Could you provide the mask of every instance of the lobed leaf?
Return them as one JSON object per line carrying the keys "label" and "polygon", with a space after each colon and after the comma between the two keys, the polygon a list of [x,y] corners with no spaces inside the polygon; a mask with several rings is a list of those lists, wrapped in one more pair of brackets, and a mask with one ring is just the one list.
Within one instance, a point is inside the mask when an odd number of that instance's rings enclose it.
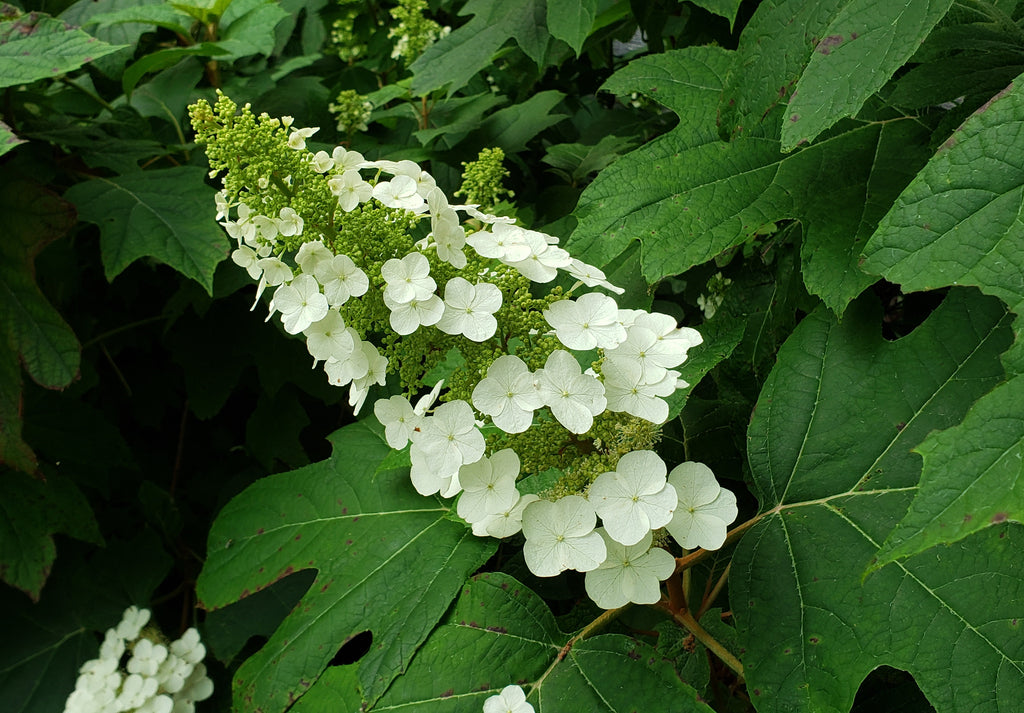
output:
{"label": "lobed leaf", "polygon": [[1024,414],[1020,411],[1024,400],[1024,376],[1016,376],[979,399],[958,426],[931,434],[914,450],[922,455],[924,463],[919,490],[907,514],[883,544],[871,569],[917,554],[939,544],[950,544],[982,529],[1008,521],[1024,523]]}
{"label": "lobed leaf", "polygon": [[801,143],[813,140],[841,119],[855,116],[871,96],[880,89],[899,68],[907,62],[952,4],[952,0],[921,0],[899,3],[879,3],[874,0],[849,0],[838,11],[818,38],[812,38],[814,48],[789,101],[782,127],[782,150],[788,152]]}
{"label": "lobed leaf", "polygon": [[167,169],[152,170],[113,178],[97,178],[75,185],[64,196],[77,206],[82,220],[97,224],[100,228],[102,257],[107,278],[111,280],[138,258],[154,257],[199,283],[211,294],[214,269],[227,255],[227,239],[212,218],[214,212],[213,189],[204,183],[205,172],[201,167],[184,166]]}
{"label": "lobed leaf", "polygon": [[22,418],[20,363],[37,383],[48,388],[65,388],[79,375],[80,345],[71,329],[42,293],[35,281],[34,261],[37,254],[49,243],[63,236],[75,222],[73,206],[44,188],[28,181],[8,180],[0,184],[0,461],[27,472],[34,472],[37,464],[34,453],[21,438]]}
{"label": "lobed leaf", "polygon": [[368,628],[374,637],[370,652],[358,663],[361,688],[367,701],[374,702],[403,670],[450,603],[466,576],[486,560],[494,550],[493,542],[473,537],[465,526],[448,519],[448,507],[436,500],[423,498],[412,489],[406,469],[375,474],[376,466],[391,450],[381,436],[361,421],[332,435],[332,459],[261,480],[233,500],[219,515],[210,532],[207,562],[197,584],[197,594],[207,609],[218,609],[262,589],[298,570],[317,569],[317,575],[311,587],[263,648],[244,663],[235,677],[235,705],[239,711],[284,711],[314,684],[343,642]]}
{"label": "lobed leaf", "polygon": [[505,42],[514,37],[521,48],[540,68],[543,64],[550,39],[546,25],[547,3],[542,0],[511,0],[500,3],[492,3],[487,0],[471,0],[459,11],[461,15],[474,15],[473,19],[432,45],[410,66],[413,76],[411,90],[417,97],[447,86],[448,97],[467,84],[471,78],[490,63],[492,57]]}
{"label": "lobed leaf", "polygon": [[78,68],[98,57],[117,51],[121,46],[110,45],[64,22],[48,16],[33,12],[9,21],[0,22],[0,88],[30,83],[40,79],[54,78]]}
{"label": "lobed leaf", "polygon": [[566,41],[578,57],[586,39],[592,30],[599,6],[597,0],[580,0],[576,2],[567,2],[563,3],[551,2],[547,3],[547,24],[552,37]]}
{"label": "lobed leaf", "polygon": [[1024,191],[1024,74],[975,112],[943,145],[905,190],[882,220],[864,248],[863,269],[900,284],[905,291],[927,290],[950,285],[972,285],[1004,300],[1019,317],[1015,327],[1018,337],[1015,361],[1019,372],[1024,366],[1022,336],[1024,327],[1024,221],[1021,217]]}
{"label": "lobed leaf", "polygon": [[884,568],[862,581],[860,574],[909,506],[918,486],[920,463],[910,450],[932,430],[956,425],[972,403],[1001,379],[999,355],[1010,339],[1006,310],[996,301],[968,290],[956,290],[916,331],[894,343],[879,337],[879,315],[862,300],[854,304],[839,324],[822,309],[807,317],[780,350],[777,363],[763,389],[748,431],[750,468],[763,514],[744,536],[733,560],[731,600],[745,648],[745,676],[759,711],[849,711],[860,681],[874,668],[887,664],[910,672],[935,708],[948,711],[1011,710],[1024,692],[1024,649],[1019,632],[1019,603],[1024,595],[1024,562],[1014,553],[1022,531],[1005,526]]}
{"label": "lobed leaf", "polygon": [[775,139],[740,137],[728,143],[718,141],[714,122],[727,53],[709,48],[692,48],[664,54],[657,62],[633,62],[627,81],[608,83],[619,92],[644,84],[648,93],[680,113],[680,128],[624,156],[604,170],[582,194],[576,214],[580,222],[569,244],[599,265],[605,265],[636,239],[640,240],[642,272],[649,283],[682,272],[756,236],[767,226],[784,219],[800,220],[804,227],[801,257],[805,285],[837,313],[874,280],[858,268],[863,241],[871,234],[877,221],[927,157],[920,148],[925,130],[911,121],[867,124],[789,155],[782,155]]}
{"label": "lobed leaf", "polygon": [[[364,706],[362,710],[378,712],[402,710],[411,713],[479,713],[485,700],[509,684],[520,683],[537,713],[575,713],[580,710],[621,713],[661,710],[667,701],[672,701],[672,713],[709,713],[710,709],[697,699],[695,690],[681,680],[675,670],[655,649],[621,635],[605,635],[574,642],[566,649],[569,637],[559,630],[554,617],[542,599],[511,576],[499,572],[477,575],[468,581],[455,605],[413,659],[406,674],[396,680],[376,705]],[[359,700],[351,667],[337,667],[330,669],[296,708],[296,713],[316,713],[346,709]]]}

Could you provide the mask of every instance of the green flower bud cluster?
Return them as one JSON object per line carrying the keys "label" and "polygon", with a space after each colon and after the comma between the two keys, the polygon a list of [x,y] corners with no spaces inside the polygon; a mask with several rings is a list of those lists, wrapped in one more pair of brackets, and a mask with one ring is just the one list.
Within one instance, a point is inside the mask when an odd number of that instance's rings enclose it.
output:
{"label": "green flower bud cluster", "polygon": [[366,131],[374,107],[365,97],[354,90],[343,90],[337,96],[334,102],[328,105],[328,109],[337,120],[337,130],[343,134],[350,136],[360,131]]}
{"label": "green flower bud cluster", "polygon": [[354,30],[355,23],[362,11],[364,3],[359,0],[337,0],[341,16],[334,20],[332,24],[329,43],[324,52],[331,54],[336,54],[341,60],[351,63],[363,56],[367,50],[367,46],[359,41],[358,35]]}
{"label": "green flower bud cluster", "polygon": [[337,200],[303,153],[289,147],[288,140],[291,118],[280,120],[264,113],[256,117],[248,104],[239,109],[236,103],[218,91],[218,100],[213,108],[203,99],[190,107],[190,116],[198,145],[205,146],[213,177],[221,173],[225,193],[231,205],[242,202],[258,213],[274,216],[284,207],[290,207],[303,218],[307,230],[301,235],[282,238],[283,250],[297,250],[304,242],[331,234]]}
{"label": "green flower bud cluster", "polygon": [[480,205],[485,210],[493,208],[505,196],[514,197],[514,193],[504,187],[504,181],[510,174],[503,164],[504,154],[501,148],[484,148],[479,154],[476,162],[462,162],[464,168],[461,187],[453,194],[458,197],[464,197],[468,203]]}
{"label": "green flower bud cluster", "polygon": [[398,23],[389,30],[388,38],[398,38],[391,54],[392,59],[405,59],[408,64],[420,56],[428,47],[445,34],[445,28],[425,16],[428,6],[426,0],[399,0],[399,4],[390,10],[391,17]]}

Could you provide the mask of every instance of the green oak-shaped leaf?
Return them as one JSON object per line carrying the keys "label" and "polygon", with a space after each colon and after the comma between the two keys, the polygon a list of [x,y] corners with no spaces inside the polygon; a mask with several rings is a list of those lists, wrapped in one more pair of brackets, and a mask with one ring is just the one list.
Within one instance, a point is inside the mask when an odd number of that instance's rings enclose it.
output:
{"label": "green oak-shaped leaf", "polygon": [[[510,684],[520,683],[537,713],[623,713],[665,710],[666,701],[670,701],[672,713],[710,713],[710,709],[696,699],[696,691],[680,679],[676,671],[653,648],[621,635],[605,635],[573,642],[563,657],[562,653],[570,637],[560,631],[551,612],[538,596],[514,578],[498,572],[478,575],[465,584],[457,603],[417,653],[404,676],[398,677],[380,700],[363,710],[376,712],[399,711],[406,713],[479,713],[485,700]],[[342,710],[359,700],[351,667],[332,667],[295,709],[295,713],[325,713]]]}
{"label": "green oak-shaped leaf", "polygon": [[546,25],[547,3],[542,0],[509,0],[497,3],[486,0],[469,0],[459,12],[460,15],[474,15],[473,19],[430,46],[410,67],[413,73],[411,90],[417,96],[426,94],[446,86],[449,97],[466,84],[475,74],[489,65],[494,54],[510,39],[514,37],[519,46],[540,68],[543,64],[551,39]]}
{"label": "green oak-shaped leaf", "polygon": [[37,465],[34,453],[22,439],[21,366],[41,386],[56,389],[68,386],[79,374],[80,346],[75,334],[42,293],[35,281],[34,260],[37,254],[51,242],[63,236],[74,224],[75,216],[73,206],[45,188],[27,181],[10,180],[0,183],[0,462],[27,472],[33,472]]}
{"label": "green oak-shaped leaf", "polygon": [[60,533],[97,544],[103,544],[91,507],[76,485],[66,477],[50,477],[45,481],[20,473],[10,472],[0,477],[0,580],[23,591],[34,601],[38,600],[56,557],[56,547],[52,535]]}
{"label": "green oak-shaped leaf", "polygon": [[1015,370],[1024,371],[1024,217],[1024,74],[977,111],[958,128],[899,197],[865,246],[863,269],[900,284],[905,291],[927,290],[950,285],[973,285],[1004,300],[1018,316]]}
{"label": "green oak-shaped leaf", "polygon": [[1024,522],[1024,376],[1017,376],[979,399],[960,425],[932,434],[915,449],[924,459],[919,491],[906,516],[883,544],[873,569],[920,552],[940,543],[948,544],[987,527],[1007,521]]}
{"label": "green oak-shaped leaf", "polygon": [[102,257],[107,278],[112,280],[134,261],[143,257],[154,257],[189,278],[197,280],[211,295],[214,269],[228,254],[228,239],[214,221],[214,189],[204,183],[206,171],[200,167],[184,166],[167,169],[151,170],[113,178],[97,178],[75,185],[64,196],[77,206],[80,219],[99,225]]}
{"label": "green oak-shaped leaf", "polygon": [[915,0],[911,2],[880,3],[875,0],[848,0],[841,8],[820,36],[791,97],[782,126],[782,149],[788,152],[804,141],[811,141],[841,119],[856,115],[867,99],[877,92],[912,55],[952,4],[952,0]]}
{"label": "green oak-shaped leaf", "polygon": [[361,421],[330,436],[334,450],[331,459],[259,481],[225,506],[210,531],[207,561],[197,585],[197,594],[206,609],[219,609],[266,587],[293,572],[305,569],[318,570],[313,584],[263,648],[240,666],[233,685],[236,711],[283,712],[316,681],[344,641],[365,630],[372,631],[373,646],[358,664],[362,691],[369,701],[377,700],[394,677],[399,675],[457,594],[466,577],[494,552],[494,541],[475,538],[465,526],[447,518],[449,507],[437,499],[420,497],[410,485],[407,469],[375,473],[376,466],[390,450],[380,434]]}
{"label": "green oak-shaped leaf", "polygon": [[743,657],[748,688],[758,711],[825,713],[849,711],[862,678],[882,664],[910,671],[931,703],[940,711],[1013,711],[1024,696],[1024,638],[1020,634],[1024,596],[1024,559],[1019,556],[1024,530],[1006,525],[890,565],[862,580],[864,569],[905,512],[919,486],[920,458],[910,451],[931,431],[957,425],[972,403],[1003,378],[999,355],[1011,339],[1005,307],[973,290],[954,290],[920,327],[896,343],[880,337],[881,315],[865,298],[852,305],[840,324],[822,309],[805,318],[779,352],[778,361],[762,391],[748,431],[750,470],[763,514],[742,538],[733,561],[730,597],[745,652]]}
{"label": "green oak-shaped leaf", "polygon": [[922,127],[909,120],[865,125],[785,156],[774,139],[740,137],[728,143],[718,140],[716,121],[723,77],[732,63],[732,53],[717,48],[695,47],[635,61],[608,82],[607,88],[618,93],[638,91],[662,103],[680,115],[678,128],[624,156],[606,168],[582,194],[575,214],[580,223],[570,238],[570,250],[585,255],[596,265],[606,265],[633,241],[640,240],[642,273],[649,282],[685,271],[754,236],[767,225],[786,219],[798,219],[805,229],[801,249],[802,272],[807,289],[838,313],[874,279],[858,267],[862,246],[882,215],[928,157],[919,148],[926,136]]}
{"label": "green oak-shaped leaf", "polygon": [[30,83],[40,79],[54,78],[78,68],[98,57],[117,51],[121,46],[108,44],[60,20],[33,12],[12,20],[0,22],[0,88]]}
{"label": "green oak-shaped leaf", "polygon": [[578,56],[584,42],[590,33],[597,15],[598,7],[598,0],[579,0],[575,2],[549,2],[547,6],[547,24],[552,37],[565,41]]}
{"label": "green oak-shaped leaf", "polygon": [[[811,140],[842,118],[854,116],[863,105],[910,57],[951,5],[951,0],[919,0],[897,3],[880,3],[870,0],[769,0],[760,4],[740,38],[736,61],[725,88],[722,106],[722,127],[730,135],[767,131],[773,134],[781,117],[783,150],[789,151],[803,140]],[[785,112],[772,111],[788,103]],[[767,120],[772,126],[760,127]]]}

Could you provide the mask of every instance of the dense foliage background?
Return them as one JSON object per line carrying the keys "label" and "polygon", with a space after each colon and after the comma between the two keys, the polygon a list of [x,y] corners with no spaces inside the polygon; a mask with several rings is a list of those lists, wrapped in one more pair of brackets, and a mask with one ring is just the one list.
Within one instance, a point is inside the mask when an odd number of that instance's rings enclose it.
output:
{"label": "dense foliage background", "polygon": [[[943,711],[1012,711],[1024,697],[1024,560],[1019,556],[1024,495],[1024,312],[1024,8],[1015,0],[914,0],[886,5],[864,0],[434,1],[223,0],[189,3],[81,0],[0,7],[0,420],[0,710],[23,713],[61,711],[80,667],[129,603],[150,607],[169,636],[199,625],[217,689],[200,711],[479,710],[491,689],[542,682],[529,699],[539,711]],[[695,556],[675,582],[689,610],[636,607],[605,618],[585,597],[580,577],[532,578],[515,543],[479,542],[448,516],[445,500],[426,521],[393,514],[421,502],[370,419],[356,422],[339,391],[310,368],[305,346],[248,311],[254,295],[218,224],[203,152],[192,144],[186,106],[219,88],[239,103],[319,129],[311,148],[347,145],[369,158],[415,159],[451,194],[460,187],[462,166],[490,146],[504,149],[510,191],[498,209],[550,234],[627,289],[621,306],[654,307],[701,331],[706,343],[691,353],[659,450],[668,462],[705,461],[740,499],[739,525],[724,550]],[[319,525],[312,515],[344,496],[382,517],[373,528]],[[341,542],[419,543],[385,562],[366,545],[360,557],[344,555]],[[251,536],[269,518],[285,518],[279,539]]]}

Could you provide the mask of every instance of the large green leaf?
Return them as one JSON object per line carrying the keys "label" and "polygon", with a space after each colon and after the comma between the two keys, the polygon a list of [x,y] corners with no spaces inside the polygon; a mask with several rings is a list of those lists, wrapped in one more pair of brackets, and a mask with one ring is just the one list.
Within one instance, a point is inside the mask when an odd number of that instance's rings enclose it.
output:
{"label": "large green leaf", "polygon": [[578,56],[584,42],[590,33],[597,15],[598,4],[597,0],[579,0],[575,2],[547,2],[547,23],[552,36],[566,42]]}
{"label": "large green leaf", "polygon": [[214,269],[228,254],[228,240],[213,219],[215,190],[204,183],[205,171],[199,167],[185,166],[174,168],[148,171],[115,178],[96,178],[73,186],[64,196],[77,206],[80,218],[100,226],[102,256],[107,278],[112,280],[137,258],[154,257],[201,284],[211,295]]}
{"label": "large green leaf", "polygon": [[883,544],[874,568],[917,553],[941,543],[949,544],[987,527],[1007,521],[1024,522],[1024,410],[1024,376],[1017,376],[981,398],[967,415],[961,425],[932,434],[915,450],[923,456],[924,463],[919,490],[906,516]]}
{"label": "large green leaf", "polygon": [[799,219],[805,228],[801,256],[805,286],[837,312],[874,280],[857,267],[863,243],[889,205],[927,158],[919,148],[925,129],[909,120],[867,124],[787,156],[780,153],[776,139],[740,137],[728,143],[717,140],[716,120],[722,77],[730,63],[730,53],[713,48],[691,48],[632,63],[622,79],[617,74],[608,85],[617,92],[640,91],[680,113],[680,125],[674,131],[624,156],[604,170],[582,194],[576,214],[580,222],[569,243],[596,264],[605,265],[635,239],[640,239],[642,271],[650,282],[685,271],[758,234],[767,225],[786,219]]}
{"label": "large green leaf", "polygon": [[80,346],[72,330],[44,296],[35,282],[34,259],[45,246],[64,235],[74,223],[74,207],[51,192],[28,181],[4,181],[0,186],[0,462],[27,471],[33,471],[36,466],[35,456],[21,438],[21,379],[19,361],[36,383],[49,388],[64,388],[79,375]]}
{"label": "large green leaf", "polygon": [[461,88],[478,72],[490,64],[491,58],[505,42],[514,37],[519,46],[539,67],[543,65],[550,38],[546,24],[547,4],[544,0],[513,0],[497,3],[486,0],[471,0],[460,10],[461,15],[474,15],[473,19],[428,48],[410,67],[414,74],[411,90],[415,95],[423,95],[446,86],[449,96]]}
{"label": "large green leaf", "polygon": [[91,60],[119,50],[120,46],[110,45],[82,31],[52,17],[32,12],[13,20],[0,22],[0,88],[25,84],[41,79],[58,77],[62,74],[77,69]]}
{"label": "large green leaf", "polygon": [[879,90],[912,55],[938,21],[946,14],[953,0],[907,0],[903,2],[879,3],[874,0],[848,0],[820,36],[791,97],[782,126],[782,149],[787,152],[804,141],[810,141],[841,119],[856,115],[869,97]]}
{"label": "large green leaf", "polygon": [[525,150],[527,142],[546,128],[568,117],[564,114],[549,114],[551,110],[562,101],[564,94],[556,91],[544,91],[534,95],[524,102],[498,110],[484,121],[481,127],[482,132],[487,138],[487,145],[500,147],[510,154]]}
{"label": "large green leaf", "polygon": [[972,115],[946,142],[901,195],[865,246],[864,269],[901,284],[905,291],[927,290],[950,285],[973,285],[1004,300],[1018,316],[1015,368],[1024,369],[1022,335],[1024,331],[1024,221],[1024,74]]}
{"label": "large green leaf", "polygon": [[407,469],[375,473],[376,466],[390,450],[381,435],[361,421],[332,435],[332,459],[257,482],[225,507],[210,531],[207,563],[197,584],[197,594],[206,609],[218,609],[264,588],[297,570],[316,569],[318,575],[306,594],[261,650],[245,662],[235,676],[235,704],[238,710],[271,713],[285,710],[315,682],[343,642],[366,629],[373,633],[373,646],[358,664],[361,687],[368,701],[377,700],[394,677],[398,676],[454,598],[467,575],[483,563],[494,550],[494,541],[475,538],[465,526],[447,518],[449,508],[438,500],[419,496],[409,483]]}
{"label": "large green leaf", "polygon": [[894,343],[880,339],[881,316],[868,297],[854,304],[839,324],[822,309],[807,317],[780,350],[777,363],[763,389],[748,431],[750,467],[763,515],[744,536],[733,561],[730,598],[746,652],[744,660],[748,688],[759,711],[848,712],[860,682],[874,668],[886,664],[911,672],[932,704],[940,711],[1013,711],[1024,694],[1024,640],[1020,635],[1020,602],[1024,600],[1024,562],[1019,555],[1021,529],[1007,525],[888,566],[862,580],[862,574],[884,539],[904,514],[917,489],[921,460],[910,451],[932,430],[956,425],[972,403],[1002,378],[999,356],[1010,338],[1004,306],[971,290],[956,290],[916,331]]}
{"label": "large green leaf", "polygon": [[[399,710],[410,713],[479,713],[485,700],[510,684],[521,683],[537,713],[622,713],[663,710],[668,700],[674,713],[711,713],[708,707],[697,700],[696,693],[653,648],[621,635],[604,635],[572,642],[567,652],[563,652],[571,637],[561,632],[544,601],[518,581],[500,572],[475,576],[465,586],[455,606],[415,656],[406,674],[397,679],[376,704],[362,710],[379,712]],[[325,713],[344,710],[358,700],[350,666],[330,669],[297,707],[294,713]]]}
{"label": "large green leaf", "polygon": [[25,592],[34,600],[38,600],[56,556],[56,546],[53,539],[54,534],[61,533],[99,544],[103,542],[91,509],[84,496],[70,480],[62,477],[50,477],[45,482],[20,473],[6,473],[0,480],[0,579]]}

